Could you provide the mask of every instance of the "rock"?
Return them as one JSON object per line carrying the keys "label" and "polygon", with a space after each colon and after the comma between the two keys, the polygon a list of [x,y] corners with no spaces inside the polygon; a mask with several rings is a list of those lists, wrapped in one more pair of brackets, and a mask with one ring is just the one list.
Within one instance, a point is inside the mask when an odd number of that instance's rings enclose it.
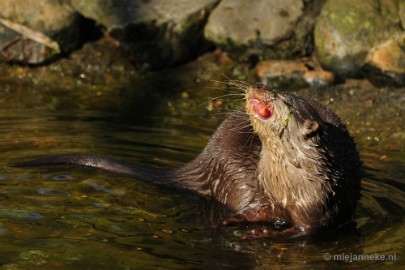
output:
{"label": "rock", "polygon": [[79,15],[72,10],[69,6],[58,1],[46,0],[4,0],[0,2],[0,27],[4,30],[0,32],[0,50],[3,60],[28,64],[40,64],[52,60],[55,56],[78,47],[80,43],[80,25],[81,19]]}
{"label": "rock", "polygon": [[[301,51],[306,45],[302,44],[306,39],[306,35],[312,33],[305,28],[305,35],[296,35],[294,31],[299,24],[298,20],[303,16],[304,10],[304,5],[302,0],[288,0],[284,1],[274,0],[258,0],[254,1],[236,0],[223,0],[214,10],[210,16],[204,30],[205,37],[223,49],[233,51],[240,54],[248,49],[249,53],[264,56],[265,58],[274,57],[291,57],[291,51]],[[276,46],[284,41],[296,38],[298,36],[298,40],[294,40],[294,44],[283,44],[283,46]]]}
{"label": "rock", "polygon": [[395,8],[400,0],[365,0],[361,1],[343,0],[329,0],[324,6],[316,24],[315,31],[315,46],[318,57],[323,67],[334,72],[343,77],[355,77],[361,75],[361,68],[370,49],[385,40],[392,36],[396,33],[400,32],[398,10]]}
{"label": "rock", "polygon": [[318,70],[309,70],[305,72],[303,77],[308,86],[313,87],[320,87],[329,86],[335,84],[338,80],[335,75],[331,72],[320,69]]}
{"label": "rock", "polygon": [[387,86],[400,87],[405,86],[405,32],[400,35],[398,35],[371,49],[366,59],[366,62],[363,67],[363,74],[368,80],[377,86]]}
{"label": "rock", "polygon": [[307,86],[316,87],[330,85],[334,84],[336,81],[334,74],[330,72],[322,70],[319,64],[310,60],[297,61],[293,60],[268,60],[259,62],[256,67],[256,75],[262,83],[270,85],[275,88],[290,89],[290,90],[300,88],[309,87]]}
{"label": "rock", "polygon": [[93,20],[105,27],[108,34],[117,41],[117,45],[125,50],[131,60],[143,69],[158,68],[166,67],[192,59],[210,47],[203,37],[203,27],[211,10],[218,0],[180,0],[176,1],[158,0],[151,0],[147,1],[141,0],[71,0],[71,4],[74,9],[85,17]]}

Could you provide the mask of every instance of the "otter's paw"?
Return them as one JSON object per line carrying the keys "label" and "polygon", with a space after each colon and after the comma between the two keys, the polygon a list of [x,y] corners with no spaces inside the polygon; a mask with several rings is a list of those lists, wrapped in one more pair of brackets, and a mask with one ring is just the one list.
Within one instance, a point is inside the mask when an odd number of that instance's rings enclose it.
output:
{"label": "otter's paw", "polygon": [[241,236],[241,239],[257,239],[270,237],[271,235],[270,231],[267,229],[260,230],[254,229],[252,229],[249,234]]}
{"label": "otter's paw", "polygon": [[231,217],[224,220],[223,225],[235,224],[240,223],[266,223],[273,224],[276,229],[278,228],[285,227],[289,226],[289,225],[285,218],[281,217],[275,213],[271,208],[267,207],[262,207],[260,208],[247,208],[239,212],[235,215]]}

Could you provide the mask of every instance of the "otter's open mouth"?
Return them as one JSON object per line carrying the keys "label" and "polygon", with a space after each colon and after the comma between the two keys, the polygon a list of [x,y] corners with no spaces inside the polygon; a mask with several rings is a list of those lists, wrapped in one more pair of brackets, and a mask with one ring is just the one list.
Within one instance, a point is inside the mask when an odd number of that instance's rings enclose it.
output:
{"label": "otter's open mouth", "polygon": [[264,102],[262,100],[255,98],[252,98],[248,99],[248,104],[249,102],[252,112],[254,113],[260,118],[264,120],[266,120],[270,118],[273,114],[273,112],[271,108]]}

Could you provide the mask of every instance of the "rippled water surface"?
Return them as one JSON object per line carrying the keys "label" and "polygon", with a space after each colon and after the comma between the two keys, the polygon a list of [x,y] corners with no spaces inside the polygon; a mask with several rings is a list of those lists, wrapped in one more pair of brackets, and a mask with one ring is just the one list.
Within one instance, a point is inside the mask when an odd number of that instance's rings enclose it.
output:
{"label": "rippled water surface", "polygon": [[[0,269],[258,269],[368,267],[375,269],[385,268],[400,269],[404,265],[405,161],[404,146],[403,97],[399,92],[390,97],[383,91],[386,100],[370,98],[375,101],[370,108],[368,93],[362,93],[361,101],[333,90],[317,95],[322,102],[327,103],[345,119],[357,141],[368,175],[363,181],[362,197],[357,211],[356,228],[312,239],[278,240],[240,240],[240,235],[248,232],[249,228],[243,226],[215,228],[211,225],[219,222],[221,215],[211,214],[218,209],[205,199],[124,177],[104,173],[96,170],[64,168],[13,168],[9,165],[36,157],[66,153],[93,153],[150,165],[175,167],[192,159],[200,152],[223,117],[215,113],[208,113],[197,106],[186,109],[179,103],[171,105],[177,94],[147,97],[145,102],[132,101],[125,89],[103,97],[102,93],[90,92],[84,100],[79,93],[33,89],[9,86],[0,90],[0,149],[1,153],[0,190]],[[393,261],[373,260],[346,262],[333,255],[357,255],[363,254],[394,255]],[[164,109],[152,108],[149,99],[158,99]],[[98,100],[105,106],[96,106]]]}

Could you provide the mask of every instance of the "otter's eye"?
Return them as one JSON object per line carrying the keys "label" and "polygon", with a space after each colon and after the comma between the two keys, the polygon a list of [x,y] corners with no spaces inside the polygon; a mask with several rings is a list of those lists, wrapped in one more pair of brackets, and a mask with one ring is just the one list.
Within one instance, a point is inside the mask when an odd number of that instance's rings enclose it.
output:
{"label": "otter's eye", "polygon": [[262,119],[265,120],[269,119],[272,115],[273,114],[272,111],[268,105],[261,100],[257,99],[251,99],[249,100],[251,107],[252,105],[252,111],[258,116]]}

